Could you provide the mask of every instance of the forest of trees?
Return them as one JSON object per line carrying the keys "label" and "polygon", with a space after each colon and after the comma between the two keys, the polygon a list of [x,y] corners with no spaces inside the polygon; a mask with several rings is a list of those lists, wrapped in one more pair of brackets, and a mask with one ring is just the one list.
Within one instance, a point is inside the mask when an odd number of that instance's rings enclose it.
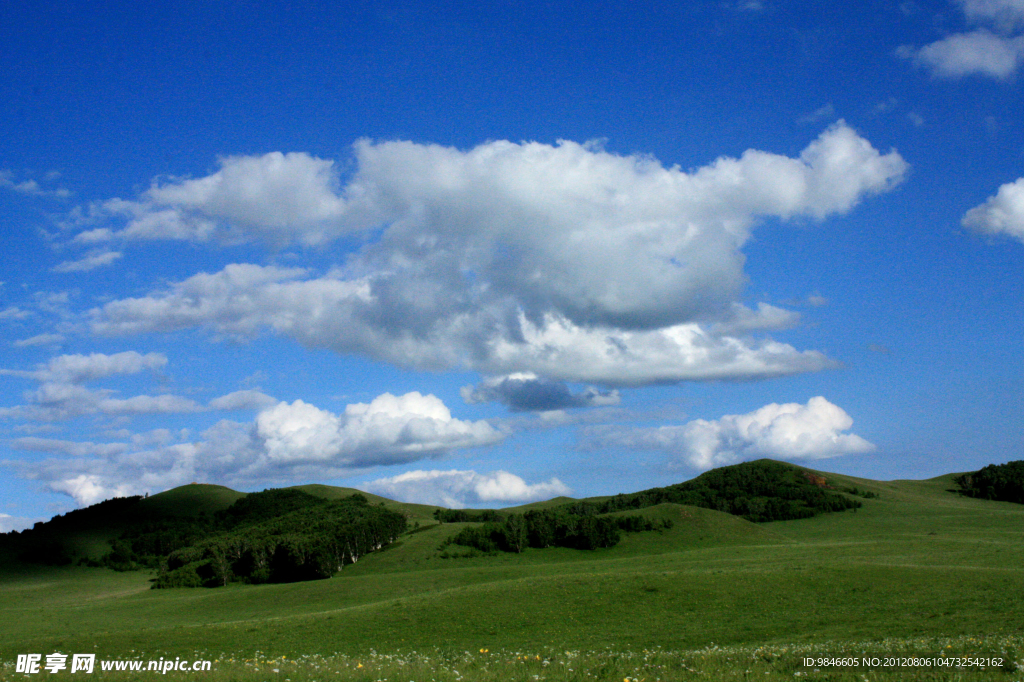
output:
{"label": "forest of trees", "polygon": [[464,528],[459,533],[445,541],[442,548],[455,544],[473,548],[483,552],[499,551],[520,553],[527,548],[567,547],[576,549],[587,550],[615,546],[620,540],[622,532],[637,532],[670,528],[673,522],[667,520],[656,524],[649,519],[638,516],[599,516],[591,509],[577,510],[567,505],[544,510],[530,510],[523,514],[511,513],[498,520],[491,520],[480,526]]}
{"label": "forest of trees", "polygon": [[860,508],[862,503],[843,494],[872,498],[878,495],[853,488],[837,488],[830,486],[824,477],[812,474],[792,465],[765,459],[712,470],[684,483],[627,494],[620,494],[601,501],[578,501],[546,509],[507,515],[491,510],[438,510],[434,517],[443,522],[484,522],[481,526],[466,528],[445,542],[488,552],[500,551],[520,552],[527,547],[541,548],[556,546],[586,549],[615,546],[623,533],[660,529],[658,525],[640,516],[606,516],[613,512],[641,509],[664,503],[672,503],[708,508],[740,516],[754,522],[764,522],[805,518],[818,514]]}
{"label": "forest of trees", "polygon": [[592,505],[597,513],[601,513],[644,508],[667,502],[713,509],[742,517],[754,522],[765,522],[806,518],[819,514],[862,507],[861,501],[850,499],[828,485],[824,478],[807,473],[795,466],[771,460],[763,459],[711,470],[685,483],[628,494],[620,494],[598,503],[580,502],[575,505]]}
{"label": "forest of trees", "polygon": [[154,587],[215,587],[238,581],[250,583],[289,582],[327,578],[367,553],[377,550],[394,541],[406,528],[407,522],[403,514],[370,504],[359,494],[330,502],[301,493],[311,501],[290,494],[298,491],[277,490],[249,495],[217,515],[217,521],[228,529],[170,553],[162,567]]}
{"label": "forest of trees", "polygon": [[449,509],[439,508],[433,512],[434,518],[443,523],[470,522],[497,522],[502,520],[503,516],[498,512],[494,510],[483,510]]}
{"label": "forest of trees", "polygon": [[1024,460],[1018,460],[999,465],[989,465],[976,472],[963,474],[954,479],[959,488],[961,494],[982,499],[1024,503]]}
{"label": "forest of trees", "polygon": [[72,563],[72,552],[63,540],[78,533],[116,529],[110,551],[98,559],[80,558],[78,564],[117,570],[160,569],[154,587],[195,586],[219,586],[235,581],[255,583],[282,582],[325,578],[366,554],[393,542],[406,528],[405,515],[370,503],[360,493],[333,502],[298,490],[280,489],[248,494],[215,514],[173,515],[150,511],[139,496],[112,499],[36,524],[35,528],[0,536],[0,549],[7,555],[31,563],[58,565]]}
{"label": "forest of trees", "polygon": [[100,528],[119,527],[124,525],[126,519],[132,519],[137,523],[145,522],[149,518],[145,509],[140,506],[141,496],[110,499],[87,507],[55,516],[47,522],[37,522],[34,527],[20,532],[14,531],[0,536],[0,550],[5,556],[27,562],[48,565],[67,565],[73,562],[72,551],[64,543],[65,538]]}
{"label": "forest of trees", "polygon": [[[0,536],[0,552],[23,561],[56,565],[71,563],[74,555],[62,540],[82,533],[109,532],[114,536],[110,551],[98,559],[81,558],[78,563],[121,570],[160,569],[155,587],[224,585],[235,580],[252,583],[296,581],[327,577],[369,552],[387,545],[406,529],[405,516],[379,505],[370,505],[362,494],[331,501],[292,488],[250,493],[219,512],[169,515],[144,504],[142,497],[117,498],[58,516],[27,531]],[[521,552],[526,548],[564,547],[590,549],[615,546],[624,532],[639,532],[664,528],[640,516],[608,516],[613,512],[637,510],[668,502],[723,511],[756,522],[806,518],[817,514],[858,508],[863,504],[855,497],[872,498],[875,493],[831,486],[824,477],[782,462],[760,460],[711,470],[688,482],[592,501],[579,501],[517,514],[492,510],[437,510],[433,516],[443,523],[472,522],[480,524],[462,529],[444,545],[458,545],[485,552]],[[964,495],[1024,503],[1024,462],[1013,462],[960,476],[957,480]]]}

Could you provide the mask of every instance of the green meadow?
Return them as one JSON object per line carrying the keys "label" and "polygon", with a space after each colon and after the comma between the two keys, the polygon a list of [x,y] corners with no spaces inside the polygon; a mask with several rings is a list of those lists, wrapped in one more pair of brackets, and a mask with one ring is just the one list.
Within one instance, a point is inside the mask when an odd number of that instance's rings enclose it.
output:
{"label": "green meadow", "polygon": [[[669,529],[624,535],[618,546],[590,551],[555,548],[489,555],[460,547],[455,558],[442,558],[442,542],[468,524],[437,524],[429,506],[384,502],[408,514],[410,530],[385,550],[369,554],[329,579],[297,583],[152,590],[153,572],[5,564],[0,575],[0,679],[29,679],[13,670],[19,653],[96,653],[99,659],[212,659],[211,673],[167,673],[177,679],[228,680],[450,680],[919,679],[1024,680],[1024,505],[967,498],[953,492],[953,474],[925,481],[879,482],[824,473],[830,484],[878,494],[856,510],[797,520],[757,524],[715,511],[666,503],[631,513],[674,522]],[[966,656],[1003,658],[1003,665],[965,668],[945,666],[836,668],[803,666],[804,658],[870,656],[906,659]],[[149,498],[148,503],[222,509],[239,495],[214,486],[190,486]],[[305,485],[307,493],[340,497],[353,491]],[[106,542],[100,529],[81,544],[99,553]],[[96,673],[124,680],[129,673]]]}

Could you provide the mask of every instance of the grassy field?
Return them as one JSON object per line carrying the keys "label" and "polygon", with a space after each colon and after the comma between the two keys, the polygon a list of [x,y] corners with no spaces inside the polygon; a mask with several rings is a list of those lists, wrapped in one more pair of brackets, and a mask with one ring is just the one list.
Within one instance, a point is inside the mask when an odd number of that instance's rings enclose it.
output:
{"label": "grassy field", "polygon": [[367,556],[327,581],[204,589],[149,590],[151,574],[94,568],[6,569],[0,577],[0,679],[26,679],[12,671],[16,653],[97,653],[100,659],[180,657],[214,659],[214,673],[192,673],[197,679],[281,680],[360,679],[420,680],[747,679],[1024,679],[1011,662],[1006,669],[818,669],[798,664],[802,657],[908,653],[925,656],[997,654],[1013,662],[1024,656],[1024,506],[965,498],[950,492],[952,475],[926,481],[875,482],[828,474],[829,482],[879,493],[857,511],[761,525],[709,510],[665,504],[642,511],[653,518],[674,520],[672,529],[628,535],[614,548],[585,552],[559,548],[442,559],[438,546],[464,524],[437,525],[424,505],[402,505],[414,529],[389,549]]}

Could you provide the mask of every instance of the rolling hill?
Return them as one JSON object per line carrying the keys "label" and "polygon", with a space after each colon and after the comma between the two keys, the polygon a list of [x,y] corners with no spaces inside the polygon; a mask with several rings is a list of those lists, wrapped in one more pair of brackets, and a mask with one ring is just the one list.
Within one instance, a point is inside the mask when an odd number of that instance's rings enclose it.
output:
{"label": "rolling hill", "polygon": [[[474,523],[437,523],[430,506],[369,499],[405,513],[409,529],[383,551],[371,553],[328,580],[187,590],[150,590],[155,572],[9,564],[0,571],[0,620],[7,623],[2,652],[51,649],[162,652],[297,655],[431,649],[439,645],[467,651],[491,647],[519,650],[687,649],[718,645],[788,644],[1015,634],[1024,628],[1024,506],[954,494],[954,474],[923,481],[874,481],[793,467],[797,474],[823,478],[832,490],[856,489],[859,494],[839,493],[863,504],[848,511],[759,524],[715,509],[662,501],[609,515],[636,514],[672,525],[657,532],[627,533],[616,546],[586,552],[560,547],[441,558],[443,542]],[[203,505],[209,514],[228,507],[233,496],[211,485],[151,496],[161,504]],[[302,491],[341,498],[352,491],[307,485]],[[522,513],[545,505],[526,505],[501,512]]]}

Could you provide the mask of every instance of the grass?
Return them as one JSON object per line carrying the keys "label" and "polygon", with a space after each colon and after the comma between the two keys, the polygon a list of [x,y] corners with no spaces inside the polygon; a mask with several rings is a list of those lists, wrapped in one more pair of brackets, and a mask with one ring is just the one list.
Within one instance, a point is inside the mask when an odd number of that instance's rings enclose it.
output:
{"label": "grass", "polygon": [[[462,651],[448,647],[421,651],[407,650],[383,653],[371,649],[356,656],[343,654],[269,655],[257,651],[250,657],[199,652],[211,665],[210,672],[170,672],[171,679],[184,680],[263,682],[270,679],[286,682],[318,682],[325,680],[377,682],[430,680],[434,682],[570,682],[620,680],[627,682],[665,682],[691,680],[847,680],[851,682],[902,680],[1019,680],[1019,670],[1024,663],[1015,656],[1024,641],[1020,636],[983,640],[971,638],[949,639],[884,640],[880,642],[825,642],[812,645],[723,647],[714,644],[694,650],[665,650],[658,647],[634,651],[609,648],[598,651],[562,650],[492,650]],[[154,672],[103,672],[96,668],[95,677],[102,680],[142,680],[153,677]],[[991,654],[988,660],[961,665],[956,659],[977,654],[979,647]],[[27,677],[12,671],[13,664],[0,665],[0,681]],[[129,659],[141,661],[143,668],[160,653],[133,652]]]}
{"label": "grass", "polygon": [[1024,650],[1024,506],[964,498],[950,492],[952,475],[926,481],[878,482],[827,474],[830,482],[879,493],[858,511],[759,525],[717,512],[668,504],[642,511],[653,518],[674,520],[671,530],[627,535],[617,547],[590,552],[555,549],[441,560],[438,545],[463,524],[436,525],[423,505],[406,505],[418,527],[388,550],[370,555],[328,581],[209,589],[148,590],[150,575],[83,568],[8,570],[0,576],[0,661],[11,663],[18,652],[99,652],[102,658],[127,658],[145,652],[215,659],[217,671],[196,677],[266,681],[271,660],[306,661],[276,665],[281,682],[320,679],[320,670],[334,670],[333,679],[455,680],[453,669],[467,680],[699,679],[759,679],[853,679],[1024,679],[1024,674],[991,670],[804,670],[789,657],[796,651],[838,655],[845,651],[938,653]]}
{"label": "grass", "polygon": [[223,486],[208,484],[194,484],[183,486],[148,497],[144,500],[143,504],[150,512],[173,514],[180,516],[195,516],[202,512],[209,514],[225,509],[240,498],[244,497],[246,493],[241,493]]}

